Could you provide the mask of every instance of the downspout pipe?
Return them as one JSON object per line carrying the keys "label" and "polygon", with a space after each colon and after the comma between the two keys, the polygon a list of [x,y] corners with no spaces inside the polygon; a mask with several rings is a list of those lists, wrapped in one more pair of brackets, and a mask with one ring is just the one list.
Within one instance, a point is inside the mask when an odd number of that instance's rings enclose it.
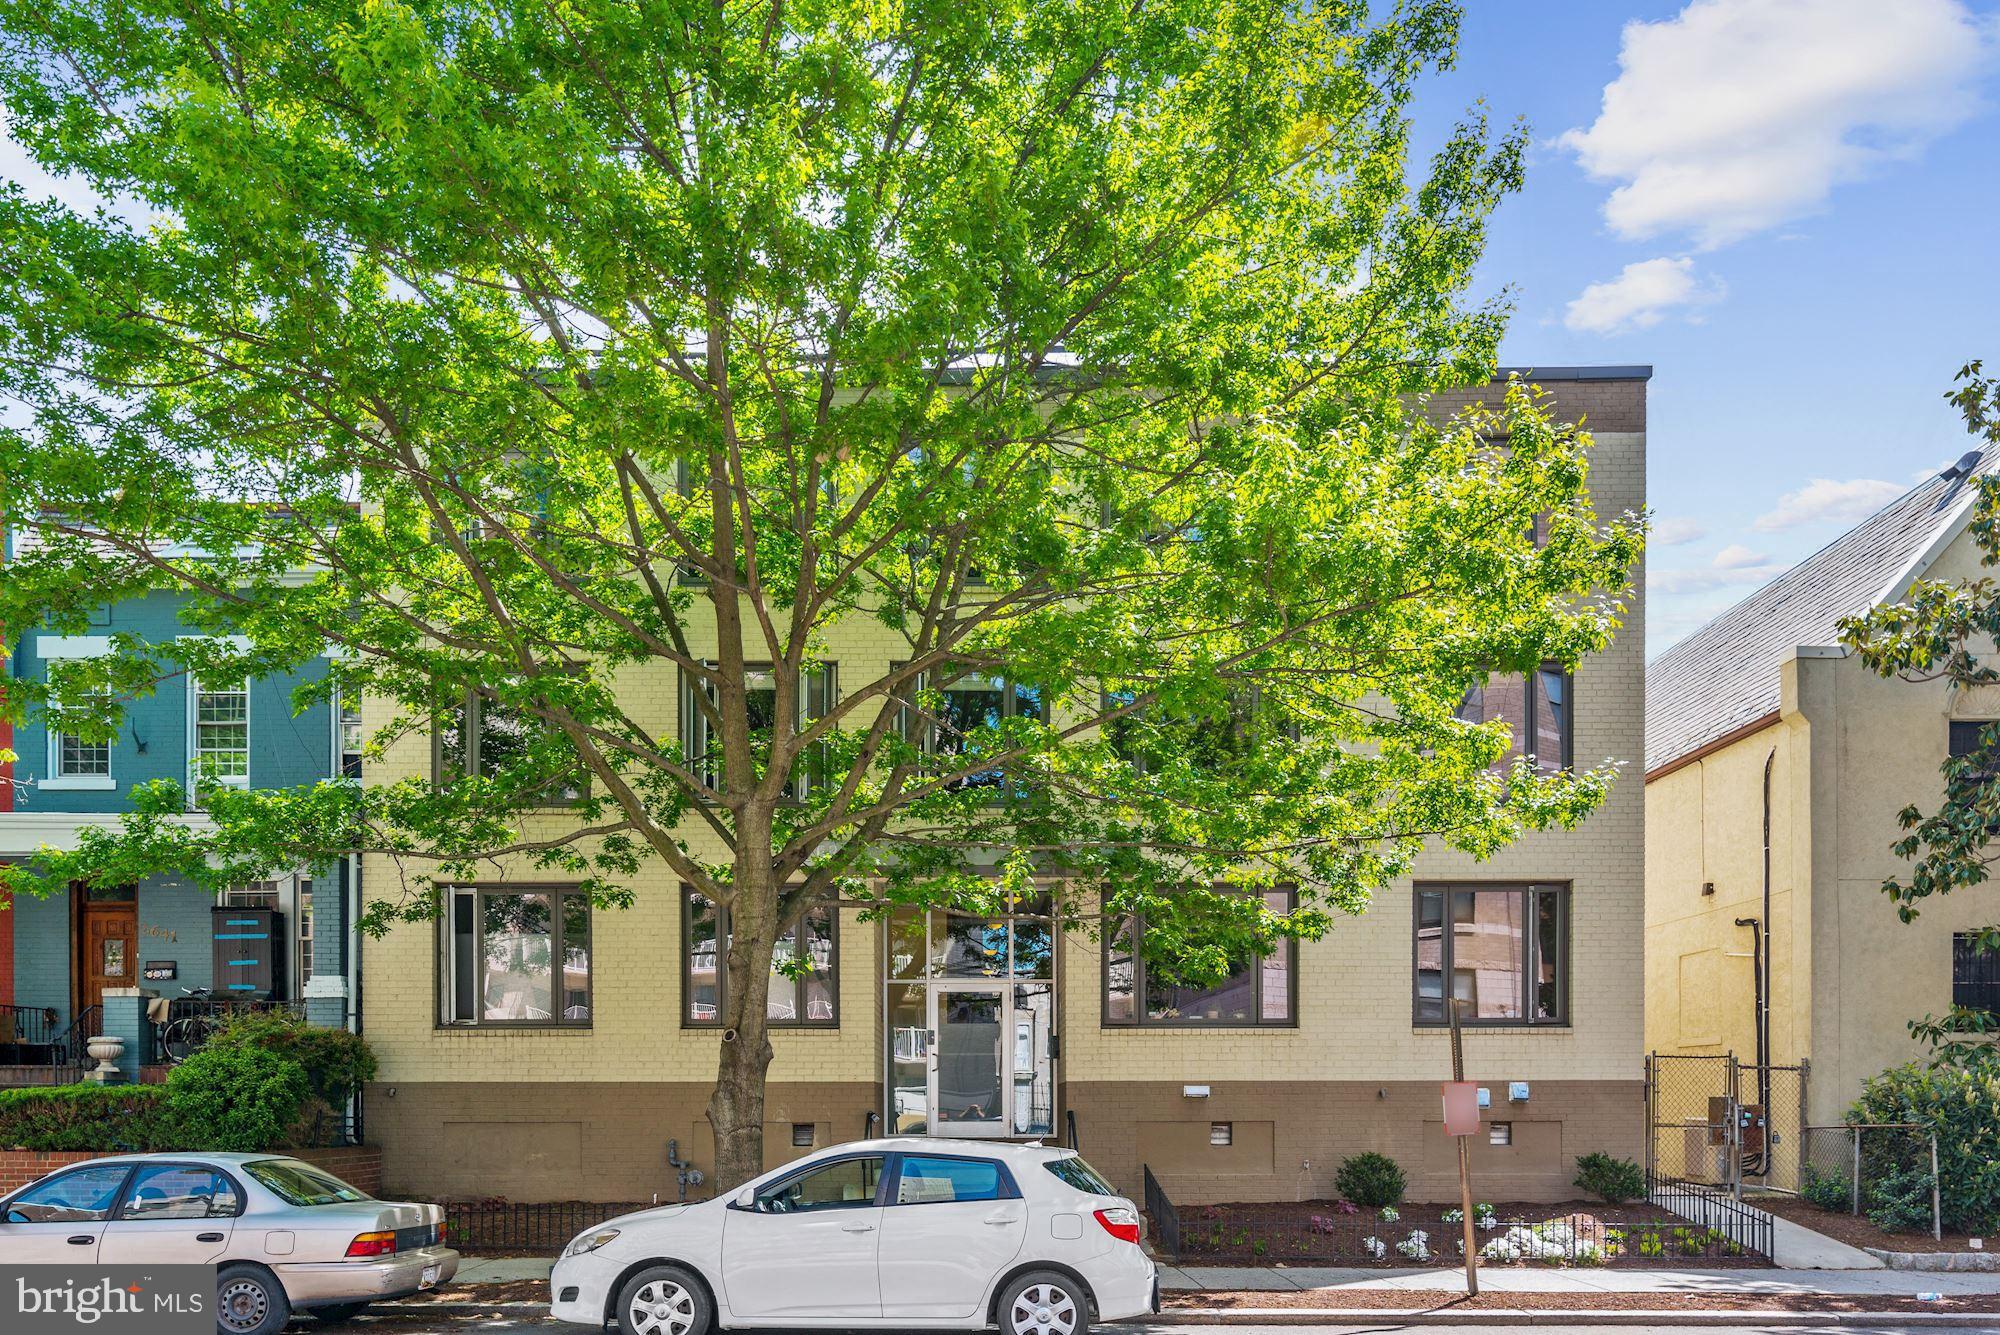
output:
{"label": "downspout pipe", "polygon": [[1770,956],[1773,883],[1772,872],[1772,786],[1776,752],[1774,747],[1767,757],[1762,776],[1762,917],[1735,919],[1735,925],[1753,928],[1753,965],[1754,1015],[1757,1075],[1757,1102],[1766,1125],[1757,1156],[1744,1166],[1754,1177],[1766,1174],[1769,1162],[1770,1074]]}

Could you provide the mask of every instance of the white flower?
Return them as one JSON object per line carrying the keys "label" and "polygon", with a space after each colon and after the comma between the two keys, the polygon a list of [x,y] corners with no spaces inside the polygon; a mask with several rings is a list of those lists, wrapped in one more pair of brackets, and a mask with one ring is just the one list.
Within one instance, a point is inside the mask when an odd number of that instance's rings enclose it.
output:
{"label": "white flower", "polygon": [[1399,1212],[1393,1207],[1383,1207],[1379,1213],[1380,1219],[1386,1222],[1394,1222],[1400,1219]]}
{"label": "white flower", "polygon": [[1364,1240],[1364,1246],[1373,1258],[1379,1260],[1384,1258],[1387,1253],[1387,1246],[1378,1237],[1370,1236]]}

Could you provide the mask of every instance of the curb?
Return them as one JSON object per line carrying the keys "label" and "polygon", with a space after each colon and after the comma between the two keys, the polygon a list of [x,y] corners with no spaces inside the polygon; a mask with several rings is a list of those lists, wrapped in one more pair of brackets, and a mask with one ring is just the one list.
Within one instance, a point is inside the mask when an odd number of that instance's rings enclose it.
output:
{"label": "curb", "polygon": [[1802,1312],[1785,1310],[1493,1309],[1450,1311],[1437,1309],[1273,1308],[1269,1309],[1170,1309],[1155,1315],[1106,1324],[1123,1325],[1165,1321],[1189,1325],[1233,1326],[1237,1325],[1364,1326],[1387,1322],[1410,1326],[1496,1326],[1530,1324],[1538,1326],[1626,1326],[1653,1329],[1776,1325],[1825,1328],[1892,1325],[1993,1330],[1994,1313]]}

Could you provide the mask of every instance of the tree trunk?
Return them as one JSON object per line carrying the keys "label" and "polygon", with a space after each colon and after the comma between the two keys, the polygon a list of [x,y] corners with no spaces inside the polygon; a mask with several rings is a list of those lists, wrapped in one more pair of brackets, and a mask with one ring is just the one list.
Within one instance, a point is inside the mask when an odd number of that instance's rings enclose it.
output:
{"label": "tree trunk", "polygon": [[[739,858],[734,898],[730,906],[731,941],[727,955],[726,989],[721,1008],[723,1031],[716,1083],[707,1107],[715,1144],[713,1175],[718,1195],[760,1174],[764,1170],[763,1137],[766,1078],[773,1055],[768,1032],[768,980],[775,948],[777,888],[768,856],[758,859],[755,855]],[[746,836],[745,851],[753,849]]]}

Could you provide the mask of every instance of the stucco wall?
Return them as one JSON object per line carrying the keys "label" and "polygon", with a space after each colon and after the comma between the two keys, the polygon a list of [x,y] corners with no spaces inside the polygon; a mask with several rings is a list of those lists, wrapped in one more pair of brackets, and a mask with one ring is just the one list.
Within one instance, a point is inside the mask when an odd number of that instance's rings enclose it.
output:
{"label": "stucco wall", "polygon": [[[1747,1062],[1753,1052],[1750,932],[1733,919],[1760,913],[1761,769],[1774,752],[1772,1044],[1777,1062],[1811,1059],[1808,1116],[1816,1123],[1839,1121],[1866,1078],[1924,1053],[1906,1030],[1909,1021],[1950,1007],[1951,934],[1993,921],[1992,897],[1973,891],[1927,901],[1915,923],[1903,924],[1880,889],[1884,878],[1910,870],[1889,848],[1902,833],[1896,815],[1907,804],[1936,809],[1951,719],[2000,719],[2000,690],[1954,691],[1940,684],[1884,680],[1838,649],[1807,647],[1782,664],[1781,722],[1656,779],[1647,786],[1647,1044],[1663,1052],[1734,1053]],[[1934,579],[1982,573],[1973,546],[1961,536],[1929,568]],[[1699,895],[1703,880],[1715,882],[1714,898]]]}

